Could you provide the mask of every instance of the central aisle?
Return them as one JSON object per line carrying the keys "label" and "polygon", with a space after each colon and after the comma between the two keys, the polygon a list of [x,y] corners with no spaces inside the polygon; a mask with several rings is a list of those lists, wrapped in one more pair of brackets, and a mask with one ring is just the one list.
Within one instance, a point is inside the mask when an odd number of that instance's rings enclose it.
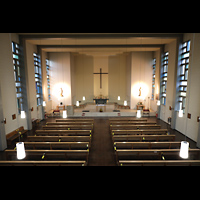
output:
{"label": "central aisle", "polygon": [[91,145],[91,149],[89,155],[88,166],[116,166],[116,162],[115,158],[114,151],[112,143],[112,138],[109,132],[109,120],[105,118],[95,118],[94,121],[94,132]]}

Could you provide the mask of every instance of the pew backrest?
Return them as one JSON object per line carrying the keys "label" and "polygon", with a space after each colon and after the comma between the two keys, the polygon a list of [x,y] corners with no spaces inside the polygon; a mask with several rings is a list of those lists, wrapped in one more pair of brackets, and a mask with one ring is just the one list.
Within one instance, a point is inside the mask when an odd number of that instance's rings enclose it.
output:
{"label": "pew backrest", "polygon": [[175,139],[175,135],[114,135],[113,137],[112,135],[113,142],[121,141],[122,142],[128,141],[126,142],[130,141],[141,141],[139,142],[146,141],[174,141]]}

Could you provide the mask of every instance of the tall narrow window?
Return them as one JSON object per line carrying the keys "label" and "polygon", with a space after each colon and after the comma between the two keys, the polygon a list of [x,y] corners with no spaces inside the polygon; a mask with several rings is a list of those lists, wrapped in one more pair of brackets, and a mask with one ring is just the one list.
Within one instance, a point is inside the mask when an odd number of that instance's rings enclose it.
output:
{"label": "tall narrow window", "polygon": [[187,84],[188,76],[189,64],[190,46],[190,40],[188,41],[183,43],[181,46],[180,52],[181,58],[179,69],[179,97],[178,101],[179,105],[179,110],[183,110],[183,113],[185,113],[186,99]]}
{"label": "tall narrow window", "polygon": [[155,78],[156,64],[156,58],[154,58],[153,61],[153,70],[152,83],[152,100],[154,100],[155,86]]}
{"label": "tall narrow window", "polygon": [[36,92],[37,106],[41,105],[41,99],[42,89],[41,76],[41,72],[40,59],[39,55],[35,53],[33,53],[34,60],[35,76],[35,80]]}
{"label": "tall narrow window", "polygon": [[15,84],[16,88],[17,105],[18,110],[18,114],[20,114],[23,109],[23,104],[22,91],[21,74],[20,64],[19,59],[20,53],[19,48],[19,44],[18,44],[14,42],[12,42],[13,61],[14,75]]}
{"label": "tall narrow window", "polygon": [[49,61],[50,60],[46,59],[46,68],[47,80],[47,84],[48,96],[48,100],[51,100],[50,85],[50,80],[49,67],[50,69],[49,65]]}
{"label": "tall narrow window", "polygon": [[166,105],[166,96],[167,82],[168,66],[168,58],[169,52],[165,52],[163,58],[162,63],[163,67],[162,65],[161,84],[161,104]]}

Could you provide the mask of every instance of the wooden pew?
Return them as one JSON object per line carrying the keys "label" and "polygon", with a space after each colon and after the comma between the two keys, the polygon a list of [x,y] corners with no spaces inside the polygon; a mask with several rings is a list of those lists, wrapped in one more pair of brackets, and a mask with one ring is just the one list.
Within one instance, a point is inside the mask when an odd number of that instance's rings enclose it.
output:
{"label": "wooden pew", "polygon": [[[84,160],[87,162],[88,162],[88,158],[89,150],[25,150],[26,154],[26,156],[24,160],[42,160],[43,157],[43,160]],[[17,158],[17,151],[15,150],[5,150],[7,160],[16,160]]]}
{"label": "wooden pew", "polygon": [[44,129],[45,130],[93,130],[93,125],[46,125],[41,127]]}
{"label": "wooden pew", "polygon": [[122,118],[118,118],[114,119],[109,119],[110,122],[117,122],[115,123],[119,122],[123,122],[121,121],[126,122],[143,122],[141,121],[147,122],[147,118],[138,118],[140,119],[136,118],[132,119]]}
{"label": "wooden pew", "polygon": [[62,136],[67,136],[71,135],[74,136],[72,135],[77,136],[90,136],[92,132],[91,130],[36,130],[35,133],[36,135],[53,136],[57,136],[55,135]]}
{"label": "wooden pew", "polygon": [[87,162],[85,161],[30,161],[25,160],[21,161],[0,161],[0,166],[86,166],[87,164]]}
{"label": "wooden pew", "polygon": [[90,143],[88,142],[24,142],[25,148],[26,150],[31,149],[35,149],[33,150],[38,149],[38,150],[41,149],[47,149],[51,150],[56,149],[64,149],[68,150],[66,149],[73,150],[71,149],[76,150],[74,149],[78,150],[82,150],[82,149],[86,150],[90,148]]}
{"label": "wooden pew", "polygon": [[151,122],[141,121],[142,122],[136,121],[137,122],[133,121],[119,121],[113,122],[114,121],[110,122],[110,125],[154,125],[158,124],[155,122]]}
{"label": "wooden pew", "polygon": [[115,142],[114,144],[114,148],[115,150],[122,149],[173,149],[175,148],[180,149],[181,142]]}
{"label": "wooden pew", "polygon": [[200,160],[150,160],[152,161],[148,160],[119,160],[119,163],[118,161],[119,166],[200,166]]}
{"label": "wooden pew", "polygon": [[135,141],[133,142],[138,141],[140,142],[145,141],[157,141],[155,142],[162,141],[174,141],[175,139],[175,135],[114,135],[113,137],[112,135],[113,142],[121,141],[122,142]]}
{"label": "wooden pew", "polygon": [[7,134],[6,137],[8,146],[10,146],[13,140],[14,140],[19,137],[19,136],[24,134],[28,132],[28,130],[24,130],[24,127],[22,126],[17,129]]}
{"label": "wooden pew", "polygon": [[94,123],[94,119],[84,119],[86,118],[82,119],[78,118],[77,119],[73,119],[67,118],[69,119],[56,119],[56,122],[89,122]]}
{"label": "wooden pew", "polygon": [[[180,151],[180,149],[142,149],[138,150],[132,149],[130,150],[125,149],[121,150],[115,150],[117,162],[119,160],[133,160],[137,159],[148,160],[161,160],[163,156],[167,160],[177,160],[181,159],[179,155]],[[189,149],[189,158],[192,160],[196,160],[200,159],[200,149]]]}
{"label": "wooden pew", "polygon": [[112,135],[168,135],[168,130],[166,129],[148,129],[144,130],[112,130]]}
{"label": "wooden pew", "polygon": [[57,142],[61,141],[64,142],[90,142],[91,144],[91,137],[89,136],[27,136],[27,140],[30,142]]}
{"label": "wooden pew", "polygon": [[46,125],[93,125],[93,122],[89,122],[82,121],[78,122],[47,122]]}
{"label": "wooden pew", "polygon": [[133,130],[137,129],[141,130],[146,129],[159,129],[162,127],[159,125],[113,125],[111,126],[110,127],[111,131],[114,130]]}

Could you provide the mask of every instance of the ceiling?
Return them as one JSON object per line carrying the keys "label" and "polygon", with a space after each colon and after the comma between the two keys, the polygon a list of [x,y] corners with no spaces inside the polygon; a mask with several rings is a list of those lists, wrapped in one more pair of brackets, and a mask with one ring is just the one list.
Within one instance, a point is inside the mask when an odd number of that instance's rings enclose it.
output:
{"label": "ceiling", "polygon": [[107,54],[112,55],[119,53],[123,53],[133,51],[156,51],[160,49],[164,45],[176,40],[178,37],[182,37],[183,33],[17,33],[28,42],[40,46],[43,51],[50,52],[72,52],[81,54],[94,55],[102,55]]}

